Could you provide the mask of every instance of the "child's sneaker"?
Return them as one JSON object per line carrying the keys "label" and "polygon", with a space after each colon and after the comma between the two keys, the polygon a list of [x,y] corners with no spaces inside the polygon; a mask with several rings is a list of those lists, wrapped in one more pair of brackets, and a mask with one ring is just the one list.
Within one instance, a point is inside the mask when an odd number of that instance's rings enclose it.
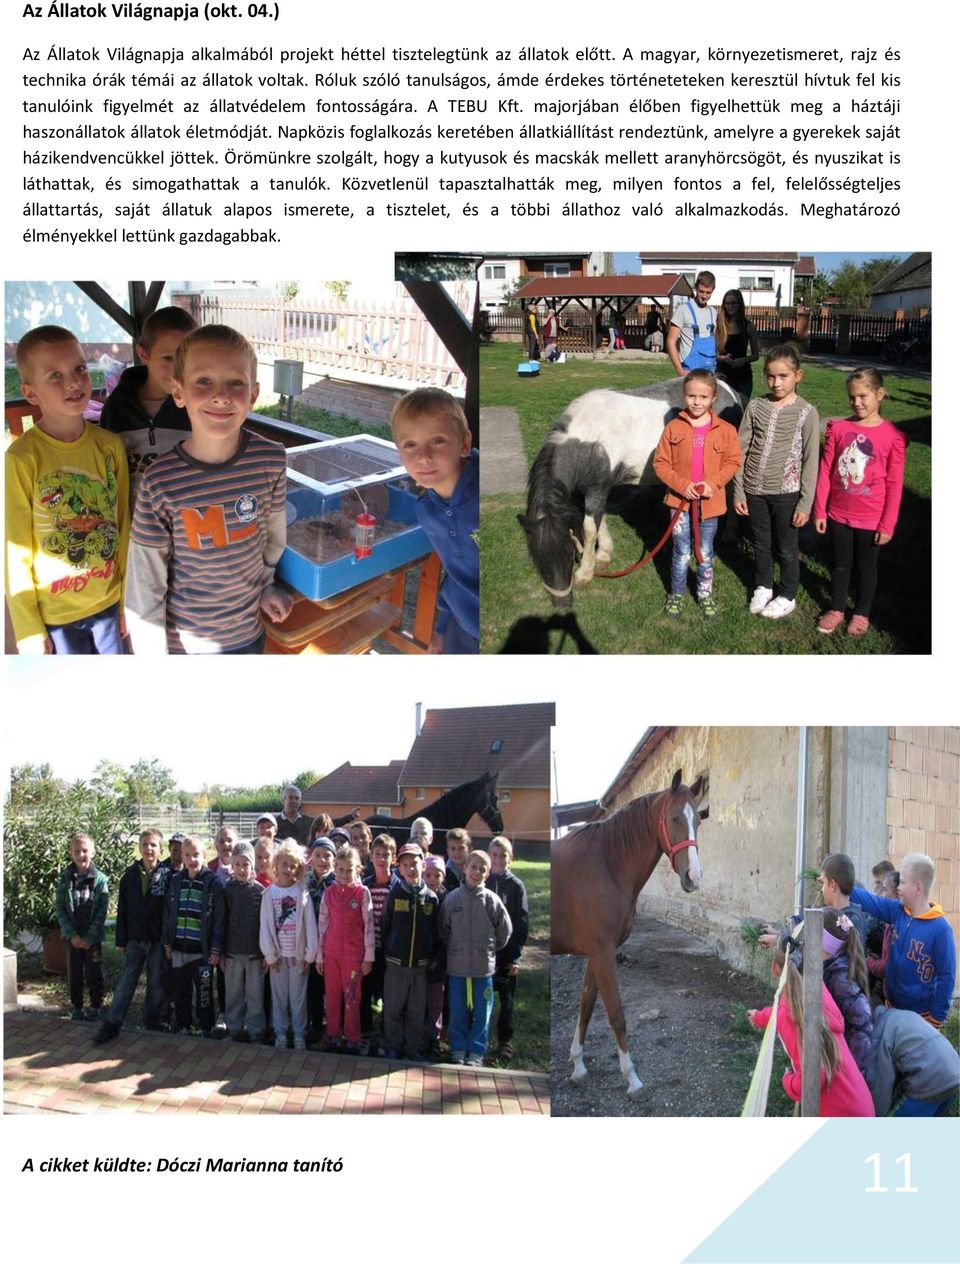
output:
{"label": "child's sneaker", "polygon": [[702,595],[698,599],[698,604],[704,618],[709,620],[715,618],[718,613],[718,608],[712,593]]}
{"label": "child's sneaker", "polygon": [[105,1007],[97,1007],[91,1006],[83,1011],[83,1020],[89,1022],[101,1022],[105,1016],[106,1012]]}
{"label": "child's sneaker", "polygon": [[670,617],[678,617],[682,614],[683,602],[682,594],[675,594],[671,593],[667,599],[664,608],[663,613]]}
{"label": "child's sneaker", "polygon": [[868,632],[870,627],[869,620],[865,615],[854,614],[851,618],[847,628],[847,635],[853,637],[863,636]]}
{"label": "child's sneaker", "polygon": [[760,612],[762,617],[772,619],[780,619],[792,613],[796,607],[796,601],[781,595],[770,601]]}
{"label": "child's sneaker", "polygon": [[293,1047],[295,1051],[306,1051],[307,1048],[306,1041],[303,1037],[295,1037]]}
{"label": "child's sneaker", "polygon": [[104,1044],[115,1038],[119,1033],[119,1028],[114,1024],[108,1021],[104,1020],[94,1037],[94,1043],[98,1045]]}
{"label": "child's sneaker", "polygon": [[483,1059],[480,1055],[474,1054],[469,1054],[465,1060],[465,1065],[472,1067],[483,1067]]}
{"label": "child's sneaker", "polygon": [[498,1053],[498,1057],[501,1062],[508,1062],[512,1060],[513,1056],[513,1047],[511,1042],[503,1042],[499,1044]]}
{"label": "child's sneaker", "polygon": [[832,634],[843,622],[844,616],[842,611],[836,610],[828,610],[818,619],[817,628],[821,633],[828,635]]}
{"label": "child's sneaker", "polygon": [[83,1008],[79,1007],[75,1007],[71,1009],[70,1017],[71,1021],[75,1021],[80,1022],[85,1021],[85,1016]]}
{"label": "child's sneaker", "polygon": [[764,611],[766,607],[773,598],[773,590],[765,587],[757,587],[754,591],[749,604],[749,612],[752,614],[759,614]]}
{"label": "child's sneaker", "polygon": [[451,1051],[450,1058],[451,1062],[455,1064],[462,1065],[466,1062],[466,1053],[462,1050]]}

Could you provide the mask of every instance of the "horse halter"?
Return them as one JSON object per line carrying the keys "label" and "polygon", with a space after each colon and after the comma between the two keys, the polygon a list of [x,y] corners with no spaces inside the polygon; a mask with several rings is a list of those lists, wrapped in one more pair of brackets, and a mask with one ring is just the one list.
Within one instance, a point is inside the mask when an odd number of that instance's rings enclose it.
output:
{"label": "horse halter", "polygon": [[541,579],[541,583],[543,587],[548,594],[557,598],[563,598],[567,596],[572,592],[575,582],[573,571],[575,566],[577,554],[583,555],[584,550],[584,546],[572,530],[569,533],[573,542],[575,547],[574,562],[574,567],[572,567],[571,580],[570,584],[563,590],[558,590],[551,587]]}
{"label": "horse halter", "polygon": [[683,839],[675,843],[671,842],[666,826],[667,803],[665,803],[660,813],[658,828],[658,839],[662,852],[672,863],[675,855],[682,850],[697,846],[697,838]]}

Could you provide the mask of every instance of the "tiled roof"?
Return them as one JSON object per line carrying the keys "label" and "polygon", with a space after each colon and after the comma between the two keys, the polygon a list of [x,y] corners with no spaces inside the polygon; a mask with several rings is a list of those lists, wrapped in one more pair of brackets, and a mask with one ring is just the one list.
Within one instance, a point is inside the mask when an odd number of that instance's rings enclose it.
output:
{"label": "tiled roof", "polygon": [[[536,703],[498,706],[428,710],[419,735],[415,740],[400,778],[404,786],[426,786],[451,787],[489,771],[500,771],[500,788],[550,788],[550,730],[555,721],[555,703]],[[498,751],[490,749],[498,742],[502,743]]]}
{"label": "tiled roof", "polygon": [[800,277],[816,277],[816,261],[814,256],[800,256],[794,271],[795,276]]}
{"label": "tiled roof", "polygon": [[695,252],[653,252],[637,251],[638,257],[643,261],[681,261],[703,265],[712,261],[737,262],[773,261],[787,263],[796,263],[799,257],[796,252],[709,252],[705,251]]}
{"label": "tiled roof", "polygon": [[348,761],[308,788],[303,795],[305,801],[316,803],[370,803],[386,805],[400,803],[399,777],[404,765],[404,760],[395,760],[384,766],[354,766]]}
{"label": "tiled roof", "polygon": [[610,276],[539,278],[529,281],[516,292],[516,299],[526,299],[580,297],[667,297],[674,293],[691,294],[689,284],[677,275],[649,276],[632,275],[628,276]]}
{"label": "tiled roof", "polygon": [[931,287],[932,281],[932,255],[928,252],[914,252],[884,277],[870,292],[874,294],[891,293],[906,290]]}

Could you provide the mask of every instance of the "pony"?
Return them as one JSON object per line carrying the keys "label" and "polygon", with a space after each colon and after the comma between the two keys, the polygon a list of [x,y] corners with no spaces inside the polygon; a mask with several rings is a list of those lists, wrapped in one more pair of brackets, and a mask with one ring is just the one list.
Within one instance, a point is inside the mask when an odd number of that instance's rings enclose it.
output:
{"label": "pony", "polygon": [[551,955],[570,954],[587,957],[581,989],[578,1018],[569,1054],[574,1067],[570,1082],[581,1083],[588,1077],[583,1055],[585,1037],[599,991],[618,1049],[620,1069],[626,1083],[628,1097],[635,1099],[643,1088],[628,1050],[625,1018],[616,976],[616,951],[632,933],[637,897],[663,855],[667,857],[685,892],[697,891],[702,877],[698,846],[698,827],[708,809],[699,807],[706,794],[702,775],[689,787],[683,784],[682,771],[678,768],[668,789],[641,795],[604,820],[586,824],[551,844]]}
{"label": "pony", "polygon": [[[570,608],[574,588],[591,582],[597,564],[605,565],[612,557],[612,541],[604,517],[608,498],[614,487],[623,484],[658,486],[651,462],[664,426],[682,407],[682,377],[627,391],[594,390],[574,399],[550,430],[529,471],[527,513],[518,515],[532,560],[555,608]],[[725,383],[719,382],[715,411],[723,419],[739,426],[744,400]]]}
{"label": "pony", "polygon": [[407,839],[414,820],[424,816],[434,827],[434,842],[445,850],[445,830],[465,827],[471,818],[477,813],[494,835],[504,833],[504,824],[499,809],[497,794],[498,772],[486,772],[477,778],[454,787],[412,815],[399,819],[383,814],[375,814],[364,818],[366,824],[388,831],[399,844]]}

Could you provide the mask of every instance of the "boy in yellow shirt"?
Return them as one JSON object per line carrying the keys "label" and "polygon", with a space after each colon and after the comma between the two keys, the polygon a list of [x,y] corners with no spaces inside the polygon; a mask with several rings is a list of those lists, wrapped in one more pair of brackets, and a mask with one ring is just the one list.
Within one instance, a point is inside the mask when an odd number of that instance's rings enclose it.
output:
{"label": "boy in yellow shirt", "polygon": [[6,457],[6,590],[19,653],[122,654],[122,583],[129,525],[129,494],[127,461],[121,440],[84,421],[83,413],[91,395],[91,383],[81,347],[72,332],[56,326],[42,326],[25,335],[17,345],[16,357],[25,399],[42,412],[38,422],[10,445]]}

